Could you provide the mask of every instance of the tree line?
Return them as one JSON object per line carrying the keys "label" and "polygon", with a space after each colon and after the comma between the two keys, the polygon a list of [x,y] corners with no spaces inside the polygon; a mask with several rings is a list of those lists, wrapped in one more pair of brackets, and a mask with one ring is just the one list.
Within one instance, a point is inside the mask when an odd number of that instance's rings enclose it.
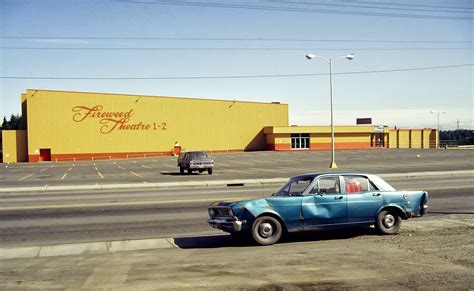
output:
{"label": "tree line", "polygon": [[2,126],[1,124],[0,130],[16,130],[21,129],[22,123],[22,116],[19,114],[15,115],[13,113],[8,121],[6,117],[3,118]]}
{"label": "tree line", "polygon": [[459,129],[455,130],[440,130],[439,137],[440,141],[449,140],[458,141],[459,146],[460,145],[474,145],[474,130],[462,129]]}

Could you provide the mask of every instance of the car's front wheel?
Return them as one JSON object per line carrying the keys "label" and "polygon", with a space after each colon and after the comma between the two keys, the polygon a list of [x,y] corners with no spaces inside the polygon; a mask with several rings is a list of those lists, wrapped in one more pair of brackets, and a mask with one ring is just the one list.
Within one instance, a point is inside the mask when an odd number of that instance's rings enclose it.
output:
{"label": "car's front wheel", "polygon": [[253,224],[252,229],[252,236],[255,242],[261,245],[270,245],[274,244],[279,241],[282,235],[283,231],[281,223],[275,218],[270,216],[263,216],[256,219]]}
{"label": "car's front wheel", "polygon": [[376,222],[376,226],[379,232],[383,234],[397,234],[399,231],[401,224],[401,218],[395,211],[387,210],[383,210],[378,214]]}
{"label": "car's front wheel", "polygon": [[212,176],[213,170],[212,168],[208,168],[207,171],[210,176],[211,174]]}

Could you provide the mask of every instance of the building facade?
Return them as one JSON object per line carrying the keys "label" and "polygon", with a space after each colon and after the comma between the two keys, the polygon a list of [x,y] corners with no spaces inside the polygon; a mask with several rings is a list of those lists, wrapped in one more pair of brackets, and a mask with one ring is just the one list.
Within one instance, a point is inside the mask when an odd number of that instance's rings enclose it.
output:
{"label": "building facade", "polygon": [[[177,143],[184,150],[206,150],[212,152],[272,150],[319,150],[330,149],[330,126],[288,126],[288,105],[277,102],[268,103],[231,100],[218,100],[172,97],[61,91],[29,89],[21,96],[23,123],[22,131],[2,131],[3,143],[3,162],[24,162],[61,161],[142,157],[154,155],[171,155]],[[392,148],[431,148],[436,146],[437,131],[432,129],[408,130],[392,130],[385,126],[361,126],[336,126],[335,131],[336,149],[366,149],[379,147]]]}

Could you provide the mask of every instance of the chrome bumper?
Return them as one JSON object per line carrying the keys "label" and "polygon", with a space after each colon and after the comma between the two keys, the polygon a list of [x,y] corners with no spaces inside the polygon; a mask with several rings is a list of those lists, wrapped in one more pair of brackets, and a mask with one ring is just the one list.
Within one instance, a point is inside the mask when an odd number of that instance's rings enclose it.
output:
{"label": "chrome bumper", "polygon": [[429,206],[427,205],[423,205],[422,210],[421,208],[420,214],[421,216],[425,215],[428,211]]}
{"label": "chrome bumper", "polygon": [[427,205],[423,205],[420,210],[419,213],[414,211],[410,212],[406,212],[406,218],[415,218],[424,216],[428,211],[429,206]]}
{"label": "chrome bumper", "polygon": [[203,170],[205,169],[212,168],[215,166],[210,164],[208,165],[190,165],[189,168],[193,170],[198,170],[203,169]]}
{"label": "chrome bumper", "polygon": [[214,228],[215,228],[228,232],[240,232],[245,221],[240,221],[235,219],[217,218],[212,218],[208,219],[208,224],[209,224]]}

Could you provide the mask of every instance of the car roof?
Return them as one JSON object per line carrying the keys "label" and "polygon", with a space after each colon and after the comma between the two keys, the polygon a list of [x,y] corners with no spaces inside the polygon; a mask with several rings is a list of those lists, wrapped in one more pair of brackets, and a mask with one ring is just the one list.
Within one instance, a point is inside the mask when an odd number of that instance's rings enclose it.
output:
{"label": "car roof", "polygon": [[308,173],[295,176],[291,177],[293,178],[308,177],[313,179],[319,176],[326,175],[357,175],[370,176],[368,177],[373,176],[373,174],[367,173],[358,172],[342,171],[337,171],[333,172],[324,172]]}

